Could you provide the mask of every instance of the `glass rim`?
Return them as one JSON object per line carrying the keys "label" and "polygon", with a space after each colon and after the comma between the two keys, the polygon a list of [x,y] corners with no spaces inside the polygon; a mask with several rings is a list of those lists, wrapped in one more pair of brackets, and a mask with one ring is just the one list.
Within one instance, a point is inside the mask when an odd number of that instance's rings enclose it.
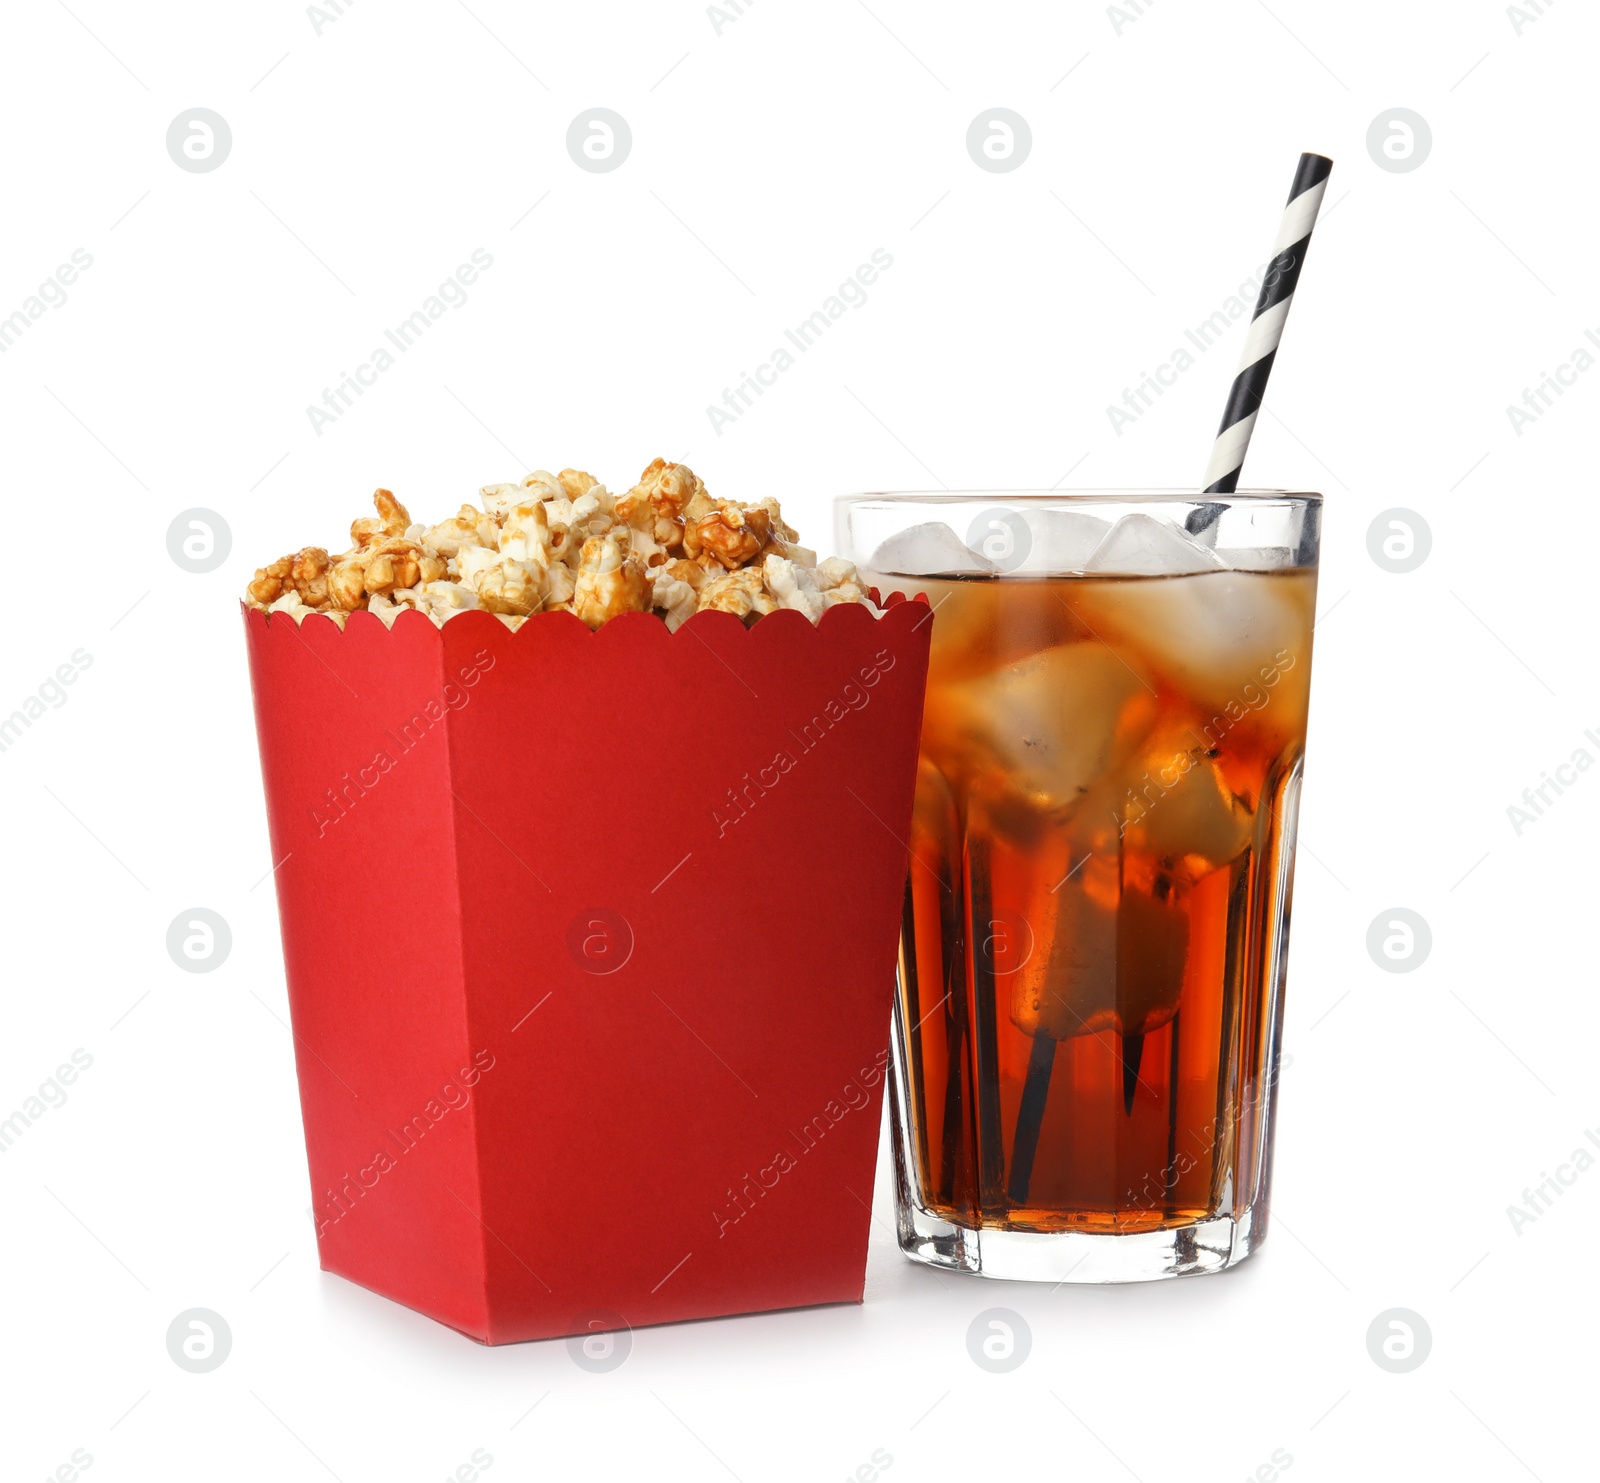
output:
{"label": "glass rim", "polygon": [[1135,487],[1052,490],[987,488],[965,490],[871,491],[835,495],[834,505],[876,502],[887,504],[955,504],[988,499],[1041,504],[1054,501],[1089,503],[1292,503],[1319,504],[1324,500],[1321,492],[1263,488],[1241,489],[1229,494],[1210,494],[1192,489]]}

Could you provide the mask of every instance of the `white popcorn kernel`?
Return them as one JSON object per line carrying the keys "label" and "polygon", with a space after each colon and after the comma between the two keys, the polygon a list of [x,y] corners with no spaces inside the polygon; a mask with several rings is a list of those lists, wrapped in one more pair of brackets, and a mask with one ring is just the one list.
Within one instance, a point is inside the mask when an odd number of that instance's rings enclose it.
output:
{"label": "white popcorn kernel", "polygon": [[768,554],[764,560],[763,571],[766,586],[780,607],[799,611],[814,622],[821,616],[825,603],[815,575],[812,571],[776,554]]}
{"label": "white popcorn kernel", "polygon": [[780,536],[772,536],[769,541],[768,550],[777,554],[801,567],[812,569],[818,567],[818,558],[816,552],[810,549],[785,540]]}
{"label": "white popcorn kernel", "polygon": [[697,610],[698,593],[688,582],[671,575],[664,568],[656,568],[651,575],[651,606],[661,612],[669,631],[674,631]]}
{"label": "white popcorn kernel", "polygon": [[592,490],[572,502],[569,520],[569,526],[573,537],[581,540],[606,534],[612,527],[614,517],[609,495],[603,503]]}
{"label": "white popcorn kernel", "polygon": [[479,548],[464,548],[459,554],[461,585],[475,594],[479,605],[492,612],[526,615],[537,611],[543,599],[545,587],[545,568],[534,563],[517,560],[500,552]]}
{"label": "white popcorn kernel", "polygon": [[368,597],[367,610],[379,618],[387,628],[392,628],[396,619],[403,608],[382,595],[375,594]]}
{"label": "white popcorn kernel", "polygon": [[546,607],[570,603],[574,595],[575,589],[576,577],[572,569],[562,562],[557,561],[551,565],[547,573],[548,587],[546,598]]}
{"label": "white popcorn kernel", "polygon": [[442,625],[444,620],[461,612],[479,607],[479,600],[476,592],[457,583],[445,581],[435,581],[424,584],[420,590],[419,608]]}
{"label": "white popcorn kernel", "polygon": [[541,469],[533,472],[526,476],[519,489],[519,502],[528,498],[531,490],[532,497],[542,500],[564,497],[566,492],[557,477],[546,470]]}
{"label": "white popcorn kernel", "polygon": [[528,498],[527,490],[522,484],[501,483],[482,487],[480,491],[480,500],[486,512],[497,519],[501,518],[512,508]]}
{"label": "white popcorn kernel", "polygon": [[551,535],[544,505],[534,500],[515,506],[508,514],[499,534],[499,550],[505,557],[547,568],[551,559]]}
{"label": "white popcorn kernel", "polygon": [[816,565],[816,579],[818,587],[825,592],[847,583],[859,585],[859,578],[855,565],[841,558],[831,556]]}

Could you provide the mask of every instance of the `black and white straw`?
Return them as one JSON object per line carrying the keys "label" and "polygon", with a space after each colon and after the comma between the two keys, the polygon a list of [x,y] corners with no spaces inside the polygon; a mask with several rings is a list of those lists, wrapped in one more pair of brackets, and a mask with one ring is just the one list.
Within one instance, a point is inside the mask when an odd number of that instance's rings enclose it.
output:
{"label": "black and white straw", "polygon": [[1233,382],[1205,477],[1205,493],[1230,494],[1236,490],[1243,463],[1333,164],[1329,158],[1306,152],[1301,157],[1246,340],[1239,367]]}

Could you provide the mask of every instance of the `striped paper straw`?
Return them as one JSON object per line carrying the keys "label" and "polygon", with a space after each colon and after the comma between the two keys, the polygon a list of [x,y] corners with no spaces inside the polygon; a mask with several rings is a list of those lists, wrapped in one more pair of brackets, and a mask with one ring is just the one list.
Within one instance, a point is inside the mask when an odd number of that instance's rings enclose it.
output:
{"label": "striped paper straw", "polygon": [[1231,388],[1204,481],[1205,493],[1228,494],[1235,492],[1245,456],[1332,167],[1331,159],[1307,152],[1301,156],[1268,269],[1264,279],[1237,372]]}

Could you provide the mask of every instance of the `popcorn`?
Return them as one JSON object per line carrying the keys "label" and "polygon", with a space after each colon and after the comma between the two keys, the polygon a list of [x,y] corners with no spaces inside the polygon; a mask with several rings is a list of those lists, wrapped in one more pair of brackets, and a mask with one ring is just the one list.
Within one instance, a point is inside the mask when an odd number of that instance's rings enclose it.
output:
{"label": "popcorn", "polygon": [[476,603],[489,612],[521,616],[529,615],[541,607],[545,591],[544,569],[541,565],[483,548],[464,548],[458,559],[461,585],[475,595]]}
{"label": "popcorn", "polygon": [[674,631],[698,609],[698,594],[696,588],[687,581],[671,574],[666,566],[658,566],[651,574],[651,606],[662,614],[669,631]]}
{"label": "popcorn", "polygon": [[529,480],[521,484],[501,484],[485,486],[480,489],[480,500],[487,514],[497,520],[503,517],[514,505],[524,502],[528,498],[527,487],[536,476],[529,475]]}
{"label": "popcorn", "polygon": [[366,518],[358,519],[351,525],[351,541],[359,548],[373,543],[384,537],[403,536],[411,523],[409,514],[388,490],[380,488],[374,493],[374,503],[379,513],[379,519]]}
{"label": "popcorn", "polygon": [[712,497],[693,469],[656,458],[627,492],[617,497],[583,469],[536,470],[520,482],[485,485],[479,492],[481,509],[469,503],[438,524],[418,523],[388,489],[374,492],[375,515],[352,522],[350,549],[337,555],[310,546],[258,570],[246,589],[250,606],[300,620],[319,612],[342,625],[350,612],[366,609],[390,627],[408,607],[441,625],[455,613],[480,608],[514,629],[535,612],[571,611],[592,629],[625,612],[654,612],[673,632],[697,611],[727,611],[747,623],[785,607],[814,621],[838,602],[871,602],[853,565],[833,557],[823,561],[799,542],[771,496],[752,504]]}
{"label": "popcorn", "polygon": [[282,558],[265,568],[259,569],[248,587],[249,598],[258,603],[270,605],[285,594],[296,596],[297,603],[309,600],[309,606],[314,610],[325,606],[328,600],[327,575],[330,563],[329,553],[324,548],[306,547],[295,555]]}
{"label": "popcorn", "polygon": [[714,578],[701,589],[697,609],[729,612],[738,617],[760,616],[777,610],[778,604],[765,588],[762,568],[745,567]]}
{"label": "popcorn", "polygon": [[412,596],[415,607],[440,623],[455,612],[479,606],[478,596],[473,590],[454,582],[444,581],[432,581],[401,595]]}
{"label": "popcorn", "polygon": [[544,505],[536,501],[517,505],[508,513],[498,535],[498,547],[502,554],[513,559],[547,568],[550,563],[551,537],[548,514]]}
{"label": "popcorn", "polygon": [[597,628],[608,619],[628,611],[642,611],[648,606],[649,584],[643,566],[632,558],[627,541],[627,527],[623,526],[603,536],[593,536],[584,543],[572,600],[573,610],[590,628]]}
{"label": "popcorn", "polygon": [[568,523],[572,539],[580,544],[591,537],[605,535],[615,522],[614,505],[610,496],[603,486],[596,485],[588,492],[571,502]]}
{"label": "popcorn", "polygon": [[316,610],[304,606],[298,593],[292,589],[285,592],[266,606],[266,611],[273,613],[287,612],[295,616],[297,622],[301,620],[306,613]]}
{"label": "popcorn", "polygon": [[853,565],[839,558],[828,558],[816,566],[816,581],[828,606],[843,602],[859,602],[868,600],[866,592]]}
{"label": "popcorn", "polygon": [[435,580],[446,576],[446,562],[435,552],[428,552],[417,542],[400,535],[372,540],[337,559],[328,576],[328,592],[334,607],[348,611],[364,606],[366,598],[375,595],[386,596],[396,589],[414,586],[420,581]]}
{"label": "popcorn", "polygon": [[765,557],[763,572],[765,585],[780,607],[798,609],[814,622],[820,617],[826,605],[814,572],[774,552]]}
{"label": "popcorn", "polygon": [[[397,616],[405,609],[380,595],[369,599],[368,610],[379,618],[387,628],[392,628]],[[305,615],[297,613],[297,622]],[[277,604],[267,610],[277,611]]]}
{"label": "popcorn", "polygon": [[682,558],[665,563],[661,570],[670,576],[686,583],[697,592],[711,579],[705,569],[696,563]]}
{"label": "popcorn", "polygon": [[639,481],[627,498],[637,498],[650,504],[658,516],[674,520],[680,519],[688,501],[697,494],[704,495],[705,489],[702,481],[687,466],[676,464],[669,465],[658,457],[642,473]]}
{"label": "popcorn", "polygon": [[768,496],[758,502],[757,508],[765,512],[774,534],[787,542],[792,543],[798,541],[798,532],[783,522],[778,502],[775,498]]}
{"label": "popcorn", "polygon": [[422,532],[417,538],[421,543],[447,558],[455,556],[464,545],[494,547],[498,537],[498,529],[493,517],[464,503],[455,517],[432,527],[412,527]]}
{"label": "popcorn", "polygon": [[575,592],[576,580],[575,574],[569,566],[562,562],[558,562],[549,567],[546,600],[546,610],[564,609],[569,610]]}
{"label": "popcorn", "polygon": [[759,507],[747,509],[732,502],[726,502],[687,524],[684,532],[683,547],[685,554],[692,559],[708,556],[714,559],[726,570],[731,571],[753,560],[766,544],[770,531],[770,515]]}
{"label": "popcorn", "polygon": [[562,470],[556,479],[567,497],[575,501],[600,485],[591,474],[567,468]]}
{"label": "popcorn", "polygon": [[569,546],[574,552],[581,548],[582,539],[581,535],[574,547],[571,542],[571,530],[573,514],[573,506],[571,501],[563,497],[542,501],[542,507],[545,511],[550,538],[552,555],[564,560],[568,559]]}

